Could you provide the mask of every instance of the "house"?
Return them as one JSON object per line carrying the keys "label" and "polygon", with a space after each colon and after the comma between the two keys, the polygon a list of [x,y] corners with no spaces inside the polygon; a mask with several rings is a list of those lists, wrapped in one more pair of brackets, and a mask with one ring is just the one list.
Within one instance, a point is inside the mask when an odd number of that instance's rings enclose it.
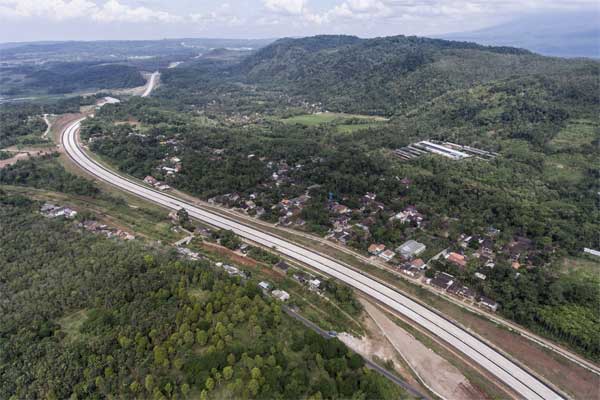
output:
{"label": "house", "polygon": [[291,203],[296,206],[301,207],[309,200],[310,200],[310,196],[306,194],[304,194],[290,200]]}
{"label": "house", "polygon": [[369,254],[378,255],[384,251],[386,247],[382,244],[371,244],[368,249]]}
{"label": "house", "polygon": [[443,273],[438,273],[435,277],[427,280],[427,283],[444,290],[448,289],[455,281],[455,277],[449,274],[442,272]]}
{"label": "house", "polygon": [[467,263],[466,258],[465,256],[455,252],[452,252],[448,254],[447,258],[446,258],[448,262],[452,263],[462,268],[464,268],[465,267]]}
{"label": "house", "polygon": [[275,290],[271,293],[273,297],[280,301],[284,302],[288,300],[289,300],[290,296],[286,291],[280,290]]}
{"label": "house", "polygon": [[53,204],[47,202],[43,204],[40,210],[41,213],[46,214],[50,213],[59,208],[59,207]]}
{"label": "house", "polygon": [[394,259],[395,254],[393,251],[389,250],[384,250],[386,251],[381,252],[378,256],[387,262],[391,261],[392,259],[393,257]]}
{"label": "house", "polygon": [[416,277],[419,271],[419,269],[414,267],[410,264],[404,264],[398,268],[401,270],[399,271],[411,277]]}
{"label": "house", "polygon": [[262,281],[257,285],[261,288],[261,289],[265,291],[269,291],[271,287],[271,286],[268,282]]}
{"label": "house", "polygon": [[321,283],[322,282],[318,279],[315,278],[308,281],[310,288],[310,289],[314,290],[318,290],[320,287]]}
{"label": "house", "polygon": [[427,247],[423,244],[414,240],[409,240],[397,248],[396,247],[396,252],[406,259],[410,259],[424,252]]}
{"label": "house", "polygon": [[424,268],[425,268],[425,263],[422,258],[418,258],[410,262],[410,264],[411,266],[420,270]]}
{"label": "house", "polygon": [[302,284],[306,283],[306,277],[301,273],[295,273],[293,276],[294,279],[298,281],[298,282]]}
{"label": "house", "polygon": [[456,296],[462,297],[464,298],[471,299],[475,297],[475,291],[464,285],[456,281],[447,289],[447,292]]}
{"label": "house", "polygon": [[41,207],[40,211],[43,215],[50,218],[63,217],[69,219],[73,218],[77,215],[77,211],[74,210],[67,207],[56,206],[56,205],[50,203],[46,203]]}
{"label": "house", "polygon": [[290,267],[284,260],[282,260],[275,264],[275,266],[276,268],[285,273],[287,272]]}
{"label": "house", "polygon": [[241,275],[241,273],[239,269],[233,266],[229,265],[225,264],[227,265],[223,265],[223,268],[230,276]]}
{"label": "house", "polygon": [[365,203],[366,202],[374,201],[376,198],[376,194],[371,192],[367,192],[364,196]]}
{"label": "house", "polygon": [[403,223],[412,223],[418,227],[419,227],[424,219],[423,215],[413,206],[408,206],[402,211],[398,213],[391,218],[393,220],[398,220]]}
{"label": "house", "polygon": [[489,298],[488,298],[484,296],[480,296],[478,300],[478,305],[479,305],[484,308],[486,308],[494,312],[496,312],[498,307],[498,303]]}
{"label": "house", "polygon": [[344,205],[339,204],[335,204],[334,206],[333,204],[332,211],[335,213],[341,215],[349,213],[352,211],[351,209]]}
{"label": "house", "polygon": [[157,184],[159,182],[154,177],[150,176],[146,176],[144,179],[144,183],[145,182],[148,184],[153,186]]}

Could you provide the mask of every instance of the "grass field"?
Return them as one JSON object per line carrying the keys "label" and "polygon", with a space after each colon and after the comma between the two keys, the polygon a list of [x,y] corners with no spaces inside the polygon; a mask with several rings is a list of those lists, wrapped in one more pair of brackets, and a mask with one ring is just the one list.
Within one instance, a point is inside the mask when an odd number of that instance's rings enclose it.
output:
{"label": "grass field", "polygon": [[600,258],[593,259],[593,256],[585,256],[581,257],[566,257],[559,262],[560,271],[564,273],[571,274],[575,274],[583,278],[588,277],[596,277],[600,276]]}
{"label": "grass field", "polygon": [[576,119],[578,120],[573,120],[555,136],[550,143],[552,145],[558,149],[562,150],[571,149],[577,149],[586,146],[590,146],[593,140],[600,137],[600,125],[598,122],[588,119]]}
{"label": "grass field", "polygon": [[[387,122],[386,118],[375,116],[339,113],[332,113],[327,112],[323,113],[298,115],[293,117],[282,119],[280,121],[287,124],[299,124],[309,126],[315,126],[323,124],[335,124],[339,126],[344,126],[343,130],[349,131],[357,129],[353,127],[365,127],[366,125]],[[354,124],[350,123],[355,120]]]}

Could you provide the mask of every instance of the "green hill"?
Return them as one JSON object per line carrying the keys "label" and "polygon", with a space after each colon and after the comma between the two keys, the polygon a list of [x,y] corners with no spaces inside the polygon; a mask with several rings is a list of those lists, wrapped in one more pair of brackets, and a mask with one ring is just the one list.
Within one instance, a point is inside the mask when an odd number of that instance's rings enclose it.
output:
{"label": "green hill", "polygon": [[233,77],[243,81],[271,88],[286,88],[291,94],[303,96],[310,101],[323,103],[325,107],[334,111],[357,112],[389,115],[421,104],[452,90],[468,88],[478,84],[526,75],[547,74],[579,74],[584,66],[599,65],[588,60],[569,60],[545,57],[518,48],[483,46],[472,43],[403,36],[369,39],[361,39],[350,36],[316,36],[302,39],[281,39],[249,56],[233,69]]}

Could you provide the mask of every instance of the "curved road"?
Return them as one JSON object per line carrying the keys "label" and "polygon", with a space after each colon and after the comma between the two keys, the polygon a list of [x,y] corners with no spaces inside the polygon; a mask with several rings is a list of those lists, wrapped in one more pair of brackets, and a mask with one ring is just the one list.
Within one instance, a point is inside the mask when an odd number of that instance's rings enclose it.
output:
{"label": "curved road", "polygon": [[73,161],[92,175],[125,191],[173,210],[186,209],[190,216],[219,228],[231,230],[238,235],[259,244],[272,248],[281,253],[300,262],[308,265],[361,291],[405,316],[463,353],[520,395],[527,399],[562,399],[560,395],[530,373],[466,331],[432,311],[394,290],[358,272],[324,256],[275,236],[207,211],[171,195],[152,189],[137,181],[117,175],[88,156],[77,141],[77,134],[84,117],[69,124],[62,133],[61,140],[66,152]]}

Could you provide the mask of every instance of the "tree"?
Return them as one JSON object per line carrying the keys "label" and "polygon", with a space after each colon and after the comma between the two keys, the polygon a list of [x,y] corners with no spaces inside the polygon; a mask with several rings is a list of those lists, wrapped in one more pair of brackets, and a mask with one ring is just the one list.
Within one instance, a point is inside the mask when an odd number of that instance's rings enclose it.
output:
{"label": "tree", "polygon": [[229,380],[232,378],[234,370],[233,369],[231,366],[226,366],[223,370],[223,376],[225,380]]}
{"label": "tree", "polygon": [[189,384],[185,383],[181,386],[181,391],[184,396],[187,397],[190,391],[190,387]]}
{"label": "tree", "polygon": [[231,366],[233,366],[235,364],[236,360],[235,354],[231,353],[227,356],[227,363]]}
{"label": "tree", "polygon": [[180,223],[184,224],[189,222],[190,220],[189,214],[185,208],[180,208],[177,212],[177,218]]}
{"label": "tree", "polygon": [[206,390],[211,391],[213,390],[215,386],[215,382],[213,378],[212,377],[208,377],[205,382],[205,386]]}
{"label": "tree", "polygon": [[153,390],[155,385],[155,381],[153,376],[151,375],[146,375],[144,382],[144,386],[149,393],[151,393]]}
{"label": "tree", "polygon": [[260,388],[260,384],[258,380],[254,379],[251,379],[248,384],[248,389],[253,396],[256,396],[258,393]]}
{"label": "tree", "polygon": [[202,330],[197,330],[196,333],[196,341],[199,345],[203,346],[206,345],[208,339],[208,335],[206,331]]}

